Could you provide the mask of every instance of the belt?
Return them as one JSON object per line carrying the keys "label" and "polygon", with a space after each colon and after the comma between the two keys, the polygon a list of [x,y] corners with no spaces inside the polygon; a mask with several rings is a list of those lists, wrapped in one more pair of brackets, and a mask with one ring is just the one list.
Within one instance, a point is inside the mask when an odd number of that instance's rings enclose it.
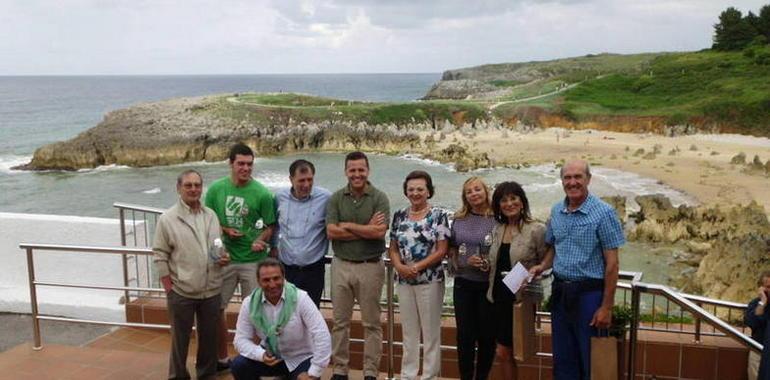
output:
{"label": "belt", "polygon": [[554,273],[554,284],[570,286],[577,288],[581,292],[587,291],[602,290],[604,286],[604,279],[596,279],[590,278],[578,280],[569,280]]}
{"label": "belt", "polygon": [[358,264],[365,263],[377,263],[381,261],[383,259],[380,257],[373,258],[361,260],[351,260],[339,257],[335,257],[341,260],[346,262]]}
{"label": "belt", "polygon": [[588,279],[573,281],[567,280],[555,274],[552,289],[552,304],[562,304],[566,315],[571,321],[576,322],[579,317],[579,296],[583,293],[603,290],[604,285],[604,281],[600,279]]}
{"label": "belt", "polygon": [[309,269],[313,269],[319,266],[325,265],[324,264],[324,260],[322,257],[322,259],[314,263],[302,266],[298,265],[294,265],[284,264],[284,268],[296,271],[301,271]]}

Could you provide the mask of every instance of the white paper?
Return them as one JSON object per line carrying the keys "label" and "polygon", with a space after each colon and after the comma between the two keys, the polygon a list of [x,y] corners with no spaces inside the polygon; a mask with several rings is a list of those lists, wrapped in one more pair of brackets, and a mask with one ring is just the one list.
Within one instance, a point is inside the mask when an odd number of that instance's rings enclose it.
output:
{"label": "white paper", "polygon": [[528,270],[518,261],[509,273],[502,279],[503,283],[510,289],[512,293],[516,294],[522,286],[530,281],[530,275]]}

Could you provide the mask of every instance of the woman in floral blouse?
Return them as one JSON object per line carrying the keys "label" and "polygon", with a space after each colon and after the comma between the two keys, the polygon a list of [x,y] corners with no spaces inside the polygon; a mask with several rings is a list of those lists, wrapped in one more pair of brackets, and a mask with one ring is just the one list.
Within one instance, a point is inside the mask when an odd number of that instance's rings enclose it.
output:
{"label": "woman in floral blouse", "polygon": [[440,335],[441,327],[441,317],[444,293],[444,272],[441,262],[446,253],[449,233],[447,212],[431,205],[427,202],[435,194],[430,174],[418,170],[408,174],[403,184],[404,195],[409,199],[410,206],[395,212],[390,230],[390,240],[389,255],[396,271],[397,290],[403,335],[403,347],[401,379],[417,379],[419,368],[420,337],[422,334],[424,349],[422,380],[437,379],[441,365]]}

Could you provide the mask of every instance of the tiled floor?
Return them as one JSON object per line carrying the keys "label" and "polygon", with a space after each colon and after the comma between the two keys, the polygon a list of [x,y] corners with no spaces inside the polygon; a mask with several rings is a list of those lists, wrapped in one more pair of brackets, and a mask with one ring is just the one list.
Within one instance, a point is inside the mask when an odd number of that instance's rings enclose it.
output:
{"label": "tiled floor", "polygon": [[[166,378],[170,337],[167,331],[127,328],[120,328],[81,347],[44,343],[44,350],[34,351],[28,342],[0,353],[0,380],[35,379],[112,379],[120,380],[159,379]],[[680,343],[691,343],[692,336],[674,337],[669,334],[645,332],[645,337],[652,339],[641,342],[637,368],[640,373],[652,373],[669,378],[693,378],[714,379],[725,378],[717,374],[726,372],[740,375],[735,378],[745,378],[745,350],[740,350],[740,345],[725,338],[706,337],[700,345],[686,349],[681,348]],[[192,367],[196,348],[194,337],[191,343],[188,366]],[[538,378],[534,372],[522,369],[522,378]],[[362,379],[360,371],[351,371],[351,379]],[[228,373],[220,375],[217,379],[233,379]],[[714,365],[708,368],[701,368],[705,360]],[[331,372],[327,369],[324,379],[330,378]],[[230,346],[231,357],[235,353]],[[680,357],[686,359],[683,366]]]}
{"label": "tiled floor", "polygon": [[[29,343],[19,345],[0,354],[0,380],[52,379],[125,380],[154,379],[166,379],[170,336],[167,332],[128,328],[121,328],[94,341],[83,347],[78,347],[55,344],[45,344],[41,351],[34,351]],[[196,346],[193,338],[190,349],[191,356],[188,360],[188,368],[194,374],[192,366]],[[350,379],[364,378],[359,371],[351,371]],[[225,373],[217,377],[222,380],[233,379],[229,373]],[[331,372],[329,368],[322,378],[327,379],[331,377]],[[233,356],[232,346],[228,349]]]}

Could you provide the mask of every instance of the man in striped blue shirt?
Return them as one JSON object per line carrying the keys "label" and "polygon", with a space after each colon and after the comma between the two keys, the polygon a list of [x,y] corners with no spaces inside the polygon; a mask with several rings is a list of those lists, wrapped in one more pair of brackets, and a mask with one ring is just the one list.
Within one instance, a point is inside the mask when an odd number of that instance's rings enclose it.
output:
{"label": "man in striped blue shirt", "polygon": [[614,209],[609,205],[588,191],[591,176],[589,164],[581,160],[574,160],[566,163],[561,170],[561,179],[566,198],[552,208],[547,226],[545,241],[553,247],[547,253],[542,263],[530,269],[533,275],[539,275],[543,270],[553,267],[554,279],[551,302],[554,379],[590,379],[590,339],[600,329],[606,329],[610,326],[619,269],[618,250],[625,242],[622,227]]}

